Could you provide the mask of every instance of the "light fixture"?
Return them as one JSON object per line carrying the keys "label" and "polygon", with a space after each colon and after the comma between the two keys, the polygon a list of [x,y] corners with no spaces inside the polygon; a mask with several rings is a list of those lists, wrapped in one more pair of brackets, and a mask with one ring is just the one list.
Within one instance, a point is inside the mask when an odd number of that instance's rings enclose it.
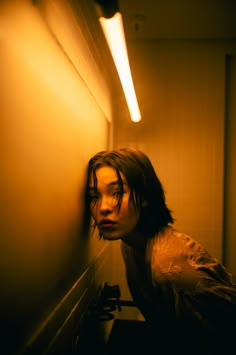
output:
{"label": "light fixture", "polygon": [[125,96],[131,117],[132,121],[137,122],[141,121],[141,116],[136,96],[131,73],[129,62],[124,30],[123,25],[122,16],[119,11],[118,2],[117,0],[94,0],[99,5],[98,9],[98,13],[99,21],[112,56],[118,73]]}

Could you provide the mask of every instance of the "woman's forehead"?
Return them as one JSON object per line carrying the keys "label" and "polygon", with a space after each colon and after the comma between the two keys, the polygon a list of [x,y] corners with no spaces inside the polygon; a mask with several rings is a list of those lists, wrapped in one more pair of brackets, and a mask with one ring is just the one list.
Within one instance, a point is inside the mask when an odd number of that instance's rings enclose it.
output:
{"label": "woman's forehead", "polygon": [[126,180],[122,172],[119,171],[119,175],[118,174],[116,169],[114,167],[105,165],[96,169],[93,174],[90,175],[90,184],[94,184],[94,174],[95,176],[98,184],[99,182],[112,183],[120,183],[120,179],[119,176],[120,175],[121,178],[123,183],[126,183]]}

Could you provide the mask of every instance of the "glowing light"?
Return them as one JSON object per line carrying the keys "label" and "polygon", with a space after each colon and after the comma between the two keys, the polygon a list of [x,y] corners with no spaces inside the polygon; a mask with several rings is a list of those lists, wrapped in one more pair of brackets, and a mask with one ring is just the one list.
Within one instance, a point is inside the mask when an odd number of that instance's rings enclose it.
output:
{"label": "glowing light", "polygon": [[127,49],[126,44],[124,31],[122,18],[121,13],[118,12],[111,18],[100,17],[99,20],[112,56],[119,75],[126,99],[127,103],[130,113],[132,121],[137,122],[141,121],[141,116],[135,92],[131,73],[130,68]]}

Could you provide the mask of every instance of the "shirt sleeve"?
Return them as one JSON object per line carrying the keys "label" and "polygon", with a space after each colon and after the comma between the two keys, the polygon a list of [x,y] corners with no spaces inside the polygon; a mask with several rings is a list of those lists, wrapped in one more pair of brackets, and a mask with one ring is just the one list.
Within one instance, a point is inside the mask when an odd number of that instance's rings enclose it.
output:
{"label": "shirt sleeve", "polygon": [[153,249],[151,261],[151,270],[154,287],[163,289],[168,288],[172,289],[172,293],[174,296],[174,301],[177,318],[191,317],[209,323],[214,323],[223,324],[231,319],[235,319],[236,313],[236,286],[232,276],[220,262],[209,254],[205,248],[189,237],[183,234],[175,232],[156,239]]}

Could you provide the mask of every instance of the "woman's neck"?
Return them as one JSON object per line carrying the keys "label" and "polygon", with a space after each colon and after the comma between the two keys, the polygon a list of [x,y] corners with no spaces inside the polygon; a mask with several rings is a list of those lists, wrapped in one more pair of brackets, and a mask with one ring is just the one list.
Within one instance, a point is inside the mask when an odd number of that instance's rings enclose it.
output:
{"label": "woman's neck", "polygon": [[135,232],[135,231],[128,235],[127,235],[124,237],[122,239],[123,242],[131,247],[135,250],[141,252],[146,250],[147,238],[146,238],[141,234],[139,232]]}

